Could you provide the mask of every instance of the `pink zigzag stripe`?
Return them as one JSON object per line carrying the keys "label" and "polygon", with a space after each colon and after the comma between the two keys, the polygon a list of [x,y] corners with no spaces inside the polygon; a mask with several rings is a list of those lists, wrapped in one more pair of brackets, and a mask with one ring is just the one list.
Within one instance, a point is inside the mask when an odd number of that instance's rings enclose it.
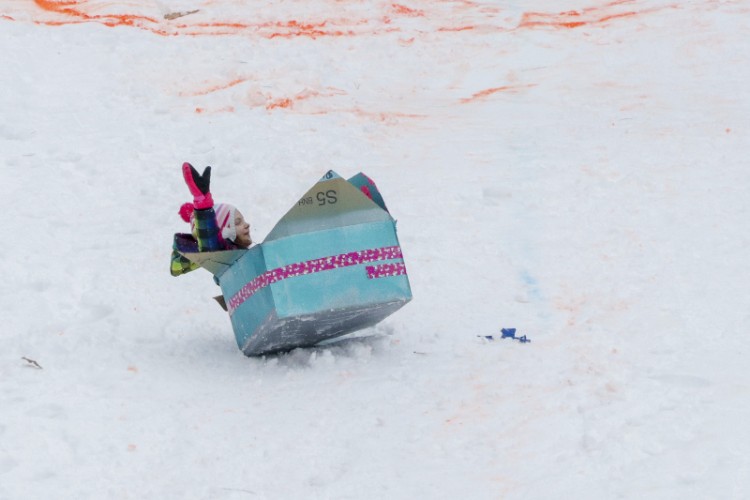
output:
{"label": "pink zigzag stripe", "polygon": [[404,263],[389,263],[387,264],[383,264],[376,266],[366,266],[366,269],[369,279],[374,279],[402,275],[406,274],[406,269]]}
{"label": "pink zigzag stripe", "polygon": [[[309,274],[381,260],[399,259],[403,258],[400,246],[392,246],[346,253],[287,265],[282,267],[267,271],[244,285],[227,303],[231,315],[240,305],[261,289],[272,284],[288,278]],[[379,270],[382,266],[368,266],[367,271],[369,279],[387,276],[388,269]],[[400,264],[403,270],[392,276],[406,274],[405,266]]]}

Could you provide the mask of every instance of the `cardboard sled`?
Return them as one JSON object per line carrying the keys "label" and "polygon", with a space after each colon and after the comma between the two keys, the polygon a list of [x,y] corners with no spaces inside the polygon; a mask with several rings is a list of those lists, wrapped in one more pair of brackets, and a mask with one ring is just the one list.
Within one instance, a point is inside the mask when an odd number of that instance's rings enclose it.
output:
{"label": "cardboard sled", "polygon": [[329,172],[311,188],[277,224],[263,242],[248,249],[198,253],[179,250],[182,255],[211,272],[221,288],[239,348],[248,356],[306,346],[375,325],[410,301],[412,296],[395,225],[375,184],[362,173],[346,181],[333,171]]}

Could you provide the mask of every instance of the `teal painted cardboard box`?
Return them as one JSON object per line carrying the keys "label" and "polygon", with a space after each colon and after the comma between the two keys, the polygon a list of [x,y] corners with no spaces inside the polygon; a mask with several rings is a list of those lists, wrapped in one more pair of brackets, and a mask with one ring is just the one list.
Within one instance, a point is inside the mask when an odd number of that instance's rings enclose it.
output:
{"label": "teal painted cardboard box", "polygon": [[182,254],[213,273],[222,290],[239,348],[248,356],[306,346],[375,325],[411,300],[412,295],[395,224],[375,184],[362,173],[346,181],[332,170],[319,180],[277,224],[262,243],[245,250]]}

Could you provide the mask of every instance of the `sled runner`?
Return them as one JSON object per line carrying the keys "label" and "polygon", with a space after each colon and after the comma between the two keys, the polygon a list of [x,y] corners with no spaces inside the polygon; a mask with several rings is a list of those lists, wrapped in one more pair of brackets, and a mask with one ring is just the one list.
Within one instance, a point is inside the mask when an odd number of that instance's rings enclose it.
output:
{"label": "sled runner", "polygon": [[221,288],[239,348],[248,356],[306,346],[375,325],[410,301],[412,296],[395,225],[375,184],[362,173],[347,180],[330,170],[280,220],[262,243],[247,249],[199,253],[193,248],[177,246],[181,255],[211,272]]}

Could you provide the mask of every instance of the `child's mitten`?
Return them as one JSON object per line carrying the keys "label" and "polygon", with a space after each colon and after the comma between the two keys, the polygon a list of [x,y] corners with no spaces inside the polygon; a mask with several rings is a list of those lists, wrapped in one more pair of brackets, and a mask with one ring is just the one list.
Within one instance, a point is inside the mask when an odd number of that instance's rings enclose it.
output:
{"label": "child's mitten", "polygon": [[210,182],[211,166],[206,167],[202,175],[189,163],[185,162],[182,167],[184,179],[190,191],[194,198],[194,208],[200,210],[207,209],[213,207],[213,200],[210,191]]}

